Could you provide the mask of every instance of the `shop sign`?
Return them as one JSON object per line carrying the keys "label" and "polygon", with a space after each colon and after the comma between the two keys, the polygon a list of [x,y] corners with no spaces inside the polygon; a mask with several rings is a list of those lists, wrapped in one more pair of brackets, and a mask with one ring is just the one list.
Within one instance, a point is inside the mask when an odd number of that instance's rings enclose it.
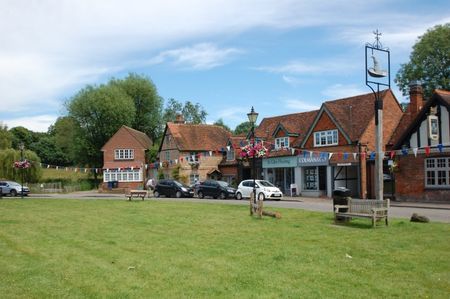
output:
{"label": "shop sign", "polygon": [[295,167],[297,166],[297,162],[296,157],[272,157],[274,158],[270,158],[264,159],[262,160],[263,164],[263,168],[284,168]]}
{"label": "shop sign", "polygon": [[298,162],[300,166],[311,166],[328,165],[328,156],[310,157],[305,157],[301,156],[298,158]]}

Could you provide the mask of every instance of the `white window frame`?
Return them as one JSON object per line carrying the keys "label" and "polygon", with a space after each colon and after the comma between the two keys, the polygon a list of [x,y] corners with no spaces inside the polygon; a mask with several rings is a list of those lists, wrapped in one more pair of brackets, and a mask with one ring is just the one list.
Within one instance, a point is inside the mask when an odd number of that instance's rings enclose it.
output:
{"label": "white window frame", "polygon": [[328,146],[338,145],[339,140],[338,139],[338,131],[339,130],[335,129],[334,130],[330,130],[314,132],[314,145],[315,147]]}
{"label": "white window frame", "polygon": [[227,154],[226,159],[228,161],[234,161],[235,159],[235,152],[233,148],[231,147],[230,146],[230,150],[227,150]]}
{"label": "white window frame", "polygon": [[104,170],[103,177],[103,182],[117,181],[122,182],[141,182],[143,181],[142,176],[143,178],[141,169],[137,168],[138,169],[121,169],[119,172],[117,169],[111,170]]}
{"label": "white window frame", "polygon": [[134,158],[134,149],[115,149],[114,152],[114,159],[117,160],[133,160]]}
{"label": "white window frame", "polygon": [[427,188],[450,189],[450,157],[437,157],[433,158],[426,158],[424,162],[424,171],[425,187]]}
{"label": "white window frame", "polygon": [[190,183],[191,185],[197,182],[199,182],[199,175],[197,174],[190,174]]}
{"label": "white window frame", "polygon": [[189,160],[191,163],[195,163],[199,162],[198,153],[196,152],[190,152],[190,155]]}
{"label": "white window frame", "polygon": [[280,137],[275,139],[275,149],[289,148],[289,137]]}

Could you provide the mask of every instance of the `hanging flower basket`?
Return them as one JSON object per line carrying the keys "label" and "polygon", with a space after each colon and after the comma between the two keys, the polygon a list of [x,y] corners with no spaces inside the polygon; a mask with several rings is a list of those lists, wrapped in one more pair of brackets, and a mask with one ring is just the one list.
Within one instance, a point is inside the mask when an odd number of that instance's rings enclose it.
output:
{"label": "hanging flower basket", "polygon": [[262,144],[258,143],[253,146],[254,145],[249,144],[241,148],[240,156],[243,160],[247,160],[249,158],[254,158],[252,157],[258,158],[266,156],[268,151]]}
{"label": "hanging flower basket", "polygon": [[29,161],[25,160],[23,161],[15,161],[13,165],[14,168],[22,169],[26,169],[30,167],[31,165],[31,163]]}

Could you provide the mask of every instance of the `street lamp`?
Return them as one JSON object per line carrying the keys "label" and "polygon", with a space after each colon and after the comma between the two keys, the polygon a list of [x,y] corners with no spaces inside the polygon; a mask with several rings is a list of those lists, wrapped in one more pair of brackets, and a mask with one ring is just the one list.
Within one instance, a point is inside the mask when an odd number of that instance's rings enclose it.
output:
{"label": "street lamp", "polygon": [[[383,115],[383,101],[380,95],[380,85],[390,89],[390,52],[388,48],[383,48],[380,39],[381,33],[377,30],[374,32],[375,36],[375,41],[373,44],[367,43],[365,47],[365,55],[366,73],[365,71],[366,84],[373,92],[375,99],[375,126],[376,140],[375,150],[376,154],[375,163],[375,185],[376,199],[383,199],[384,194],[383,177],[383,163],[384,155],[382,151],[383,133],[383,127],[382,123]],[[376,55],[383,55],[387,60],[387,70],[382,69]],[[373,60],[373,67],[368,68],[368,53]]]}
{"label": "street lamp", "polygon": [[[258,113],[254,111],[254,109],[252,105],[251,112],[247,114],[249,121],[251,125],[251,137],[253,141],[252,147],[254,148],[256,143],[254,129],[255,129],[255,125],[258,115]],[[256,181],[255,183],[256,177],[256,165],[255,152],[253,149],[253,166],[252,164],[253,172],[253,187],[254,203],[256,203]]]}
{"label": "street lamp", "polygon": [[[24,170],[25,169],[21,168],[21,197],[23,200],[23,192],[24,176]],[[22,141],[19,145],[20,153],[21,153],[21,157],[20,160],[22,164],[24,160],[23,152],[24,150],[24,145]]]}

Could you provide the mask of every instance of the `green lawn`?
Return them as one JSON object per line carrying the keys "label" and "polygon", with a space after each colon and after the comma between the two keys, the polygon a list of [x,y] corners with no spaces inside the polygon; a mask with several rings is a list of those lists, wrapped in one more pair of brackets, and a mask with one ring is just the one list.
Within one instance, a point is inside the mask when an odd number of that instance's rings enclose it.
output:
{"label": "green lawn", "polygon": [[46,298],[50,297],[89,298],[286,298],[427,298],[448,298],[450,293],[450,224],[419,224],[394,219],[389,227],[380,226],[372,230],[370,220],[357,220],[349,226],[334,226],[331,214],[289,209],[277,209],[284,217],[280,220],[270,218],[258,219],[248,216],[248,206],[189,203],[185,202],[94,200],[12,199],[2,198],[0,202],[0,293],[2,298]]}

